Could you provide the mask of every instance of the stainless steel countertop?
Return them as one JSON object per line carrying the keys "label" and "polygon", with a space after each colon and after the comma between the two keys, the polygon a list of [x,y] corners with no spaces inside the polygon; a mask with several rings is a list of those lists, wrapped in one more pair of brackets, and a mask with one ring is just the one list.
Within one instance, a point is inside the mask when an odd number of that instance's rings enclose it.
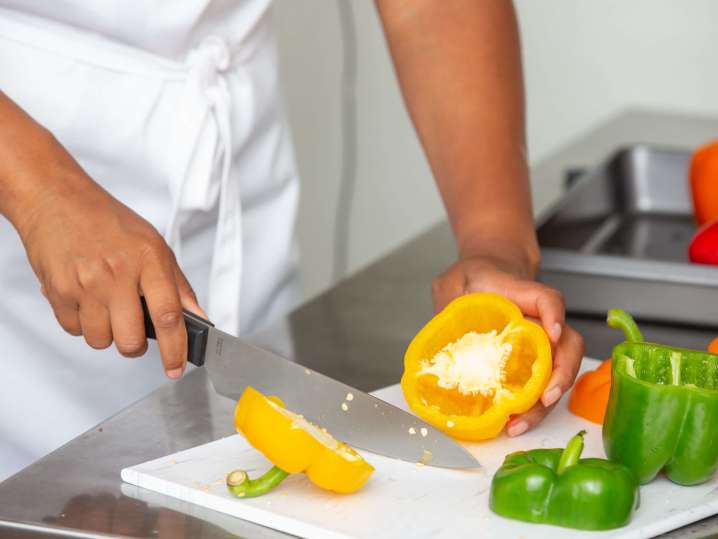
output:
{"label": "stainless steel countertop", "polygon": [[[260,526],[122,484],[119,473],[122,468],[232,434],[233,403],[215,395],[202,369],[195,370],[176,383],[167,385],[0,484],[0,538],[77,537],[142,537],[224,539],[234,537],[275,538],[288,536]],[[431,316],[430,281],[455,258],[452,236],[444,222],[294,311],[284,324],[256,339],[259,343],[276,343],[290,328],[294,360],[367,391],[398,382],[401,374],[403,350],[417,329]],[[544,211],[561,192],[566,170],[593,166],[619,147],[639,142],[691,148],[713,137],[718,130],[718,120],[645,111],[628,111],[608,121],[532,168],[536,213]],[[704,329],[642,324],[646,338],[672,342],[678,345],[702,348],[715,333]],[[601,320],[572,317],[569,321],[584,334],[588,356],[606,357],[617,338]],[[718,516],[671,533],[671,537],[701,537],[718,532]]]}

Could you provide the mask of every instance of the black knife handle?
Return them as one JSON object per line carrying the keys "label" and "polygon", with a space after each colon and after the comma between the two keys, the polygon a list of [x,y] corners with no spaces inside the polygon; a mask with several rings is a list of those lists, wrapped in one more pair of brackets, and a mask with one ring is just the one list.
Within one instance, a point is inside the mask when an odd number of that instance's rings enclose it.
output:
{"label": "black knife handle", "polygon": [[[187,339],[188,349],[187,360],[197,366],[202,366],[204,363],[205,353],[209,331],[214,325],[210,322],[184,309],[183,314],[187,332]],[[145,298],[141,296],[141,302],[143,311],[146,337],[152,339],[156,339],[156,333]]]}

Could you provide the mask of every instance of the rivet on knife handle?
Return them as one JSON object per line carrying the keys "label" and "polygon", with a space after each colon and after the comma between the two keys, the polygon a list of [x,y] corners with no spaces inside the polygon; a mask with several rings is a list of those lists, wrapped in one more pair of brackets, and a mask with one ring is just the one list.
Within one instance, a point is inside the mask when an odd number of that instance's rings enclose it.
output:
{"label": "rivet on knife handle", "polygon": [[[204,364],[206,344],[209,331],[214,325],[210,322],[188,311],[183,310],[184,319],[187,331],[188,343],[188,351],[187,360],[197,366],[201,366]],[[143,311],[146,337],[152,339],[156,339],[156,333],[145,298],[141,296],[141,302]]]}

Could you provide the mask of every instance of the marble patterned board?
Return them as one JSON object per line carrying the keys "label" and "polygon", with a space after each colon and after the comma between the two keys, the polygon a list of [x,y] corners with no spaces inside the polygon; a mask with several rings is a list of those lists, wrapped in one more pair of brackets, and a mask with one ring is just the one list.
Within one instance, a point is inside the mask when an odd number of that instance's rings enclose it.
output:
{"label": "marble patterned board", "polygon": [[[322,539],[391,537],[444,538],[479,536],[486,537],[546,538],[609,537],[636,538],[650,537],[718,513],[718,486],[715,479],[703,485],[683,488],[661,477],[641,489],[641,505],[629,526],[606,532],[581,532],[543,525],[532,525],[502,518],[489,511],[488,499],[491,477],[508,452],[539,447],[560,447],[580,429],[587,430],[584,456],[603,456],[600,427],[570,414],[565,396],[546,420],[536,429],[516,438],[500,437],[492,441],[466,446],[482,463],[482,468],[470,471],[449,470],[401,462],[361,451],[377,470],[363,490],[351,496],[334,495],[318,489],[302,475],[291,476],[270,494],[255,499],[239,500],[228,493],[224,484],[224,474],[236,468],[250,469],[255,475],[268,469],[269,463],[238,434],[121,470],[123,493],[136,497],[151,500],[190,514],[200,513],[232,532],[235,517],[301,537]],[[406,408],[399,386],[390,386],[374,393],[386,401]],[[598,362],[586,358],[581,370],[596,368]],[[216,520],[202,507],[225,514]]]}

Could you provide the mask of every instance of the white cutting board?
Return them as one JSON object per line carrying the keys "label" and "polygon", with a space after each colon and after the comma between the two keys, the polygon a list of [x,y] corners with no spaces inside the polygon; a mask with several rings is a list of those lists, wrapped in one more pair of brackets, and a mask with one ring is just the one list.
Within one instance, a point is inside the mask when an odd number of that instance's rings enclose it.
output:
{"label": "white cutting board", "polygon": [[[292,475],[270,494],[242,501],[229,494],[224,485],[224,474],[236,468],[248,469],[254,477],[269,468],[269,463],[238,434],[122,470],[121,475],[124,482],[190,503],[166,504],[192,514],[194,504],[301,537],[327,539],[331,538],[422,537],[445,538],[482,536],[487,537],[545,538],[608,537],[640,538],[653,536],[718,513],[718,491],[716,479],[700,486],[680,487],[661,477],[641,488],[641,505],[629,526],[608,532],[583,532],[544,525],[528,524],[499,517],[488,509],[490,479],[508,452],[543,447],[562,447],[578,430],[587,429],[584,456],[603,456],[600,427],[575,416],[567,410],[567,397],[564,397],[553,412],[536,429],[516,438],[501,437],[488,442],[465,445],[479,460],[483,467],[474,471],[458,471],[416,465],[361,452],[377,469],[365,487],[354,495],[337,495],[323,491],[312,484],[302,475]],[[378,397],[406,409],[400,386],[391,386],[375,392]],[[125,494],[143,498],[143,490],[123,487]],[[598,361],[585,359],[581,371],[596,368]],[[222,526],[231,528],[226,519],[222,519]]]}

